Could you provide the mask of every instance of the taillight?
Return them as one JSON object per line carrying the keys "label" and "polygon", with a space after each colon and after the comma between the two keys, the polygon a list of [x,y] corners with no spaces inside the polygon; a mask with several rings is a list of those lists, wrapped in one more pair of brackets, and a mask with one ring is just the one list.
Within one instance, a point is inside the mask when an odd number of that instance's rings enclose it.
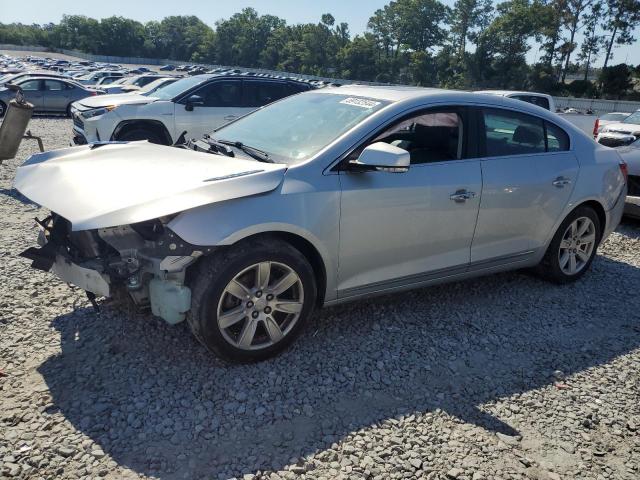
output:
{"label": "taillight", "polygon": [[599,128],[599,119],[598,117],[595,121],[593,130],[593,134],[594,138],[597,137]]}
{"label": "taillight", "polygon": [[621,161],[619,165],[622,173],[626,183],[628,180],[628,169],[627,164],[623,161]]}
{"label": "taillight", "polygon": [[90,92],[91,97],[92,96],[96,96],[97,95],[97,91],[94,91]]}

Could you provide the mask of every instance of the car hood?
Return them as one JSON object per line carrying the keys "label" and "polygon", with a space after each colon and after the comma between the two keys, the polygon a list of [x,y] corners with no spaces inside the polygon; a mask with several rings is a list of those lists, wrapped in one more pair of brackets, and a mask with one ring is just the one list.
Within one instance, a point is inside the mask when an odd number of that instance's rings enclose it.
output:
{"label": "car hood", "polygon": [[145,141],[67,148],[33,155],[17,170],[14,185],[24,196],[69,220],[74,231],[110,227],[140,222],[176,213],[203,205],[271,191],[281,184],[287,165],[268,163],[151,144]]}
{"label": "car hood", "polygon": [[146,104],[154,101],[158,98],[143,95],[117,94],[103,95],[84,98],[78,102],[81,105],[86,108],[98,108],[113,105],[138,104]]}

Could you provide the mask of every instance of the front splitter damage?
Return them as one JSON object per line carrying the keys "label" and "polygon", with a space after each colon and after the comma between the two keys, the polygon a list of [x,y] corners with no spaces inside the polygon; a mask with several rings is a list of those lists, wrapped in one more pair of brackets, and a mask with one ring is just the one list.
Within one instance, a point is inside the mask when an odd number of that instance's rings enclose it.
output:
{"label": "front splitter damage", "polygon": [[69,223],[61,217],[53,215],[43,221],[38,222],[42,229],[38,242],[42,246],[28,248],[20,255],[33,261],[32,267],[54,273],[62,280],[85,290],[91,303],[96,307],[95,295],[109,297],[119,291],[126,291],[129,298],[140,308],[150,307],[153,314],[162,318],[170,324],[175,324],[184,320],[191,305],[191,291],[185,283],[187,269],[203,254],[211,252],[211,248],[196,247],[185,242],[158,220],[143,223],[89,231],[72,232]]}

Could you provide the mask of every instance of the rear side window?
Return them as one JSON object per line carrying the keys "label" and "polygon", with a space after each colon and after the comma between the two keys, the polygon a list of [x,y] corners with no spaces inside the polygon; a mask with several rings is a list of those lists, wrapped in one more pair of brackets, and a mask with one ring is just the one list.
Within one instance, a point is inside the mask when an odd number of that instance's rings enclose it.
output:
{"label": "rear side window", "polygon": [[545,122],[547,143],[547,151],[552,152],[561,151],[565,151],[569,150],[570,144],[569,137],[567,133],[559,127],[549,122]]}
{"label": "rear side window", "polygon": [[288,94],[283,83],[275,82],[245,81],[244,86],[245,106],[250,107],[258,107],[266,105],[287,96]]}
{"label": "rear side window", "polygon": [[46,80],[44,81],[45,85],[45,90],[50,91],[61,91],[65,89],[65,84],[59,81],[53,80]]}
{"label": "rear side window", "polygon": [[486,156],[492,157],[497,156],[522,155],[536,153],[542,153],[546,151],[543,119],[517,112],[495,109],[483,109],[485,133],[485,140]]}

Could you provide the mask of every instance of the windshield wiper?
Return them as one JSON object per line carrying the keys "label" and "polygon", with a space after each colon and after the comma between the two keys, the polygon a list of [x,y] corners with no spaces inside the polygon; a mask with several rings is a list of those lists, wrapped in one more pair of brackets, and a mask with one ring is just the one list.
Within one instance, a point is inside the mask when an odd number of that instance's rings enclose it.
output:
{"label": "windshield wiper", "polygon": [[220,153],[227,156],[234,157],[235,155],[233,151],[225,144],[211,137],[206,133],[202,138],[209,146],[211,151],[212,149],[216,153]]}
{"label": "windshield wiper", "polygon": [[222,139],[218,140],[215,140],[217,143],[234,147],[242,151],[253,158],[258,160],[262,162],[271,163],[275,162],[270,158],[268,153],[257,148],[246,145],[241,142],[237,141],[233,141]]}

